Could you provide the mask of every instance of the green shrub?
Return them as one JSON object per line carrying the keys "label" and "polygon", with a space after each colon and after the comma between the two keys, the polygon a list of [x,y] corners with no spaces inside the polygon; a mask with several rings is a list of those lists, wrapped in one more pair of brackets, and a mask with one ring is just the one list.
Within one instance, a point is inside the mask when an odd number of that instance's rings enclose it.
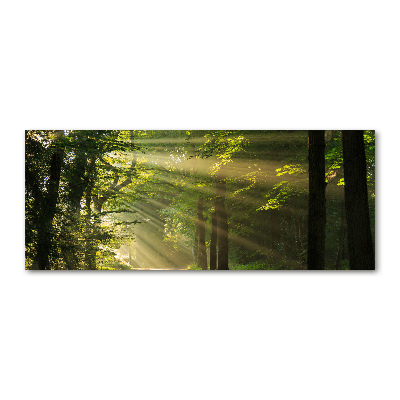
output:
{"label": "green shrub", "polygon": [[186,268],[189,270],[202,270],[201,268],[196,265],[190,265]]}
{"label": "green shrub", "polygon": [[131,270],[132,268],[122,263],[114,263],[112,264],[105,264],[102,266],[98,266],[97,268],[101,270]]}
{"label": "green shrub", "polygon": [[229,269],[232,270],[281,270],[294,269],[285,265],[277,263],[273,263],[268,261],[264,261],[258,260],[260,261],[256,261],[246,264],[239,264],[229,265]]}

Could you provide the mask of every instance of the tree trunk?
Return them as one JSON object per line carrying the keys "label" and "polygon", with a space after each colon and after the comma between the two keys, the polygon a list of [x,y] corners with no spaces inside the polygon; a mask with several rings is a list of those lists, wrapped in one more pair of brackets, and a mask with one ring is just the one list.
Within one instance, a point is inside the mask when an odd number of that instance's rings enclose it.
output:
{"label": "tree trunk", "polygon": [[[56,211],[59,194],[59,188],[62,164],[63,160],[63,150],[57,147],[54,151],[50,165],[49,172],[49,177],[47,189],[47,193],[43,197],[40,209],[40,217],[37,225],[38,237],[36,255],[33,265],[33,269],[37,269],[42,270],[49,269],[49,257],[51,248],[53,232],[53,221]],[[58,137],[64,132],[62,131],[58,131]]]}
{"label": "tree trunk", "polygon": [[274,251],[279,252],[280,248],[281,236],[281,218],[280,211],[279,211],[275,209],[270,211],[269,210],[270,214],[271,234],[272,248]]}
{"label": "tree trunk", "polygon": [[375,261],[373,244],[370,226],[366,168],[366,160],[363,133],[363,131],[342,131],[345,190],[345,204],[348,235],[348,246],[350,266],[350,270],[375,270]]}
{"label": "tree trunk", "polygon": [[94,241],[93,235],[94,235],[92,220],[91,199],[91,194],[92,188],[88,187],[85,199],[86,205],[86,213],[87,211],[86,220],[86,232],[85,255],[85,261],[86,269],[91,270],[96,270],[96,247]]}
{"label": "tree trunk", "polygon": [[203,213],[204,201],[201,195],[198,200],[198,237],[199,241],[198,242],[198,252],[199,250],[198,259],[198,266],[203,270],[207,270],[207,257],[205,241],[205,221]]}
{"label": "tree trunk", "polygon": [[305,219],[301,216],[296,216],[295,219],[296,223],[297,237],[297,243],[299,260],[302,266],[305,267],[306,262],[305,255],[304,240],[303,242],[304,232],[304,223],[303,219]]}
{"label": "tree trunk", "polygon": [[210,270],[216,270],[217,264],[217,219],[216,212],[211,213],[211,229],[210,250]]}
{"label": "tree trunk", "polygon": [[344,258],[345,254],[345,240],[347,228],[346,226],[345,207],[345,203],[343,198],[342,206],[342,210],[340,226],[339,237],[339,241],[337,255],[335,265],[336,270],[341,268],[341,262]]}
{"label": "tree trunk", "polygon": [[216,210],[217,226],[218,248],[218,270],[228,270],[228,252],[229,248],[228,229],[228,221],[225,204],[226,188],[226,182],[224,170],[223,166],[219,172],[219,175],[216,181]]}
{"label": "tree trunk", "polygon": [[199,263],[199,224],[197,223],[195,227],[194,239],[193,246],[193,261],[194,265],[198,265]]}
{"label": "tree trunk", "polygon": [[307,265],[309,270],[323,270],[325,266],[325,233],[326,215],[325,192],[325,148],[324,131],[309,131],[309,193],[308,216],[308,240]]}

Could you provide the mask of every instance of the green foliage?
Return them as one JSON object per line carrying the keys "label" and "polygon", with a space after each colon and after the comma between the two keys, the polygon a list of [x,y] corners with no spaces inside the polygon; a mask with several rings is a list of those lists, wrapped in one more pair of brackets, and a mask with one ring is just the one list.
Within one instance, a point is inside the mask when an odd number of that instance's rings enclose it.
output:
{"label": "green foliage", "polygon": [[288,181],[282,181],[273,186],[272,190],[269,191],[266,196],[268,200],[266,204],[258,208],[257,207],[257,211],[263,210],[267,210],[278,209],[287,203],[289,199],[303,195],[306,191],[295,184],[291,183]]}
{"label": "green foliage", "polygon": [[[232,161],[232,157],[237,153],[244,150],[249,143],[249,141],[238,131],[207,131],[204,135],[205,141],[199,148],[197,151],[198,156],[203,159],[214,156],[217,158],[217,162],[212,166],[211,175],[215,175],[222,166],[227,164]],[[189,139],[192,133],[188,132]]]}
{"label": "green foliage", "polygon": [[281,168],[276,169],[276,172],[278,172],[277,176],[281,176],[287,174],[291,175],[296,174],[301,174],[306,173],[306,170],[299,164],[295,164],[293,165],[286,165]]}
{"label": "green foliage", "polygon": [[132,270],[132,268],[122,263],[108,263],[103,265],[97,266],[98,271],[99,270]]}
{"label": "green foliage", "polygon": [[[326,147],[326,152],[325,157],[326,167],[332,174],[332,171],[340,171],[343,167],[343,153],[341,131],[332,131],[332,141],[327,142]],[[367,163],[367,180],[369,184],[373,184],[375,177],[375,131],[368,130],[364,132],[365,151]],[[345,186],[344,178],[340,178],[337,183],[338,186]]]}
{"label": "green foliage", "polygon": [[186,269],[191,270],[202,270],[202,268],[196,265],[190,265],[186,267],[188,268]]}
{"label": "green foliage", "polygon": [[258,260],[260,261],[256,261],[246,264],[238,264],[230,265],[229,268],[231,270],[285,270],[296,269],[298,268],[291,267],[286,264],[282,263],[275,263],[270,261],[264,260]]}
{"label": "green foliage", "polygon": [[[255,187],[257,183],[258,182],[263,179],[265,179],[265,175],[261,170],[261,168],[258,168],[258,170],[252,171],[246,174],[244,174],[238,179],[231,179],[228,181],[232,182],[241,181],[248,182],[248,185],[245,186],[238,189],[233,192],[234,195],[247,191]],[[258,164],[253,164],[253,167],[256,168]],[[252,166],[248,166],[249,169]]]}
{"label": "green foliage", "polygon": [[[115,225],[111,227],[111,214],[126,211],[125,203],[121,202],[122,195],[117,199],[118,192],[125,195],[124,190],[135,172],[130,154],[138,148],[132,143],[132,131],[26,131],[26,253],[28,266],[32,266],[32,261],[38,254],[37,228],[41,226],[40,216],[46,207],[44,201],[47,190],[46,184],[49,180],[51,158],[55,148],[61,149],[64,155],[59,186],[58,202],[51,229],[52,239],[49,262],[51,268],[69,268],[80,269],[88,267],[87,262],[93,263],[98,256],[107,258],[107,246],[115,237]],[[95,210],[98,202],[105,208],[100,212]]]}
{"label": "green foliage", "polygon": [[342,168],[343,164],[343,151],[342,146],[341,131],[332,131],[332,140],[326,143],[325,158],[325,165],[328,170],[336,170]]}
{"label": "green foliage", "polygon": [[[96,268],[111,270],[130,269],[127,264],[116,262],[114,250],[133,240],[136,232],[142,228],[146,234],[146,246],[164,255],[172,261],[183,247],[186,252],[184,265],[191,263],[197,222],[197,201],[200,195],[204,201],[204,215],[206,219],[206,243],[209,247],[211,213],[214,209],[215,191],[215,174],[227,164],[227,190],[225,201],[229,219],[230,251],[230,270],[268,270],[303,269],[306,249],[307,171],[307,131],[87,131],[68,131],[58,139],[56,131],[26,131],[26,267],[32,268],[37,249],[41,210],[44,206],[49,184],[51,158],[57,148],[64,152],[57,207],[51,228],[52,240],[49,258],[52,269],[86,269],[91,256],[97,263]],[[336,211],[340,207],[343,190],[330,185],[331,201],[327,224],[327,253],[331,262],[337,253],[337,236],[341,214]],[[327,180],[342,169],[341,131],[329,131],[326,142]],[[371,217],[374,220],[375,140],[374,131],[365,131],[366,154]],[[149,211],[146,201],[156,205],[152,210],[157,217],[142,215]],[[137,215],[137,204],[145,204],[143,214]],[[343,177],[337,176],[338,185],[344,185]],[[150,262],[157,262],[162,258],[150,257]],[[155,243],[154,236],[159,234],[160,242]],[[191,264],[189,270],[200,269]],[[344,262],[340,269],[349,268]]]}

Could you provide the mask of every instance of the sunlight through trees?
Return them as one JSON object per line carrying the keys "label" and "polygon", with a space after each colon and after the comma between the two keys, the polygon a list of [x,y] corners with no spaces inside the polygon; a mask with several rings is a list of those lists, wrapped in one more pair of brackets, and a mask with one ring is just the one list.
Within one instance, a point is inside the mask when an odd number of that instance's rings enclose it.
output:
{"label": "sunlight through trees", "polygon": [[269,270],[374,269],[375,199],[375,131],[163,131],[141,130],[39,131],[27,130],[25,140],[25,249],[26,269],[73,270],[131,270],[135,269],[206,270]]}

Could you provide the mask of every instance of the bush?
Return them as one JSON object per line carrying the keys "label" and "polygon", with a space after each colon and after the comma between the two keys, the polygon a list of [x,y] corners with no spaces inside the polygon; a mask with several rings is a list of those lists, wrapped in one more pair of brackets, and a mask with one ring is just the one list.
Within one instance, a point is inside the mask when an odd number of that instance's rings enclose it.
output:
{"label": "bush", "polygon": [[256,261],[246,264],[241,264],[229,265],[229,269],[232,270],[282,270],[295,269],[290,267],[289,266],[278,263],[274,263],[267,261],[262,260],[264,261],[258,260],[260,261]]}
{"label": "bush", "polygon": [[133,269],[124,264],[120,263],[115,263],[111,264],[105,264],[102,266],[98,266],[97,269],[104,270],[129,270]]}
{"label": "bush", "polygon": [[190,265],[186,267],[188,268],[186,269],[191,270],[202,270],[201,268],[196,265]]}

